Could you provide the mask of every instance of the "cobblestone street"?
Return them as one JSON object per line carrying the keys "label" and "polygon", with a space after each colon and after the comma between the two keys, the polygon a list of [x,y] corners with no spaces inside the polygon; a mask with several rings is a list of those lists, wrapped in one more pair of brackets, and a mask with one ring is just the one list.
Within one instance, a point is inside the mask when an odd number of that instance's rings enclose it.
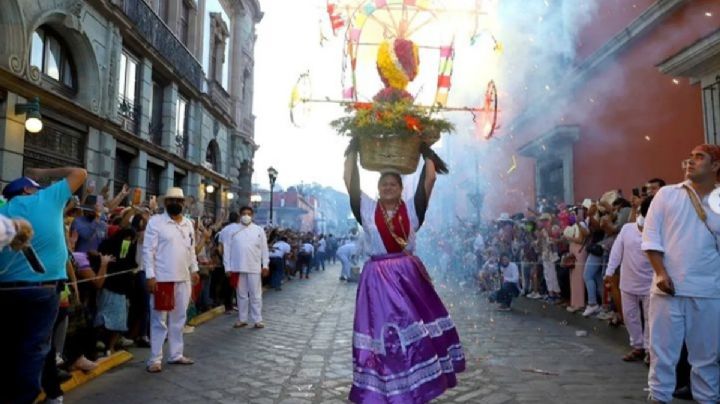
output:
{"label": "cobblestone street", "polygon": [[[196,360],[195,366],[165,366],[162,373],[152,376],[143,370],[148,350],[135,349],[133,361],[68,394],[65,402],[78,403],[148,403],[152,402],[225,403],[345,403],[351,380],[351,339],[355,284],[338,283],[339,266],[330,266],[326,272],[314,272],[309,281],[292,281],[285,284],[282,292],[267,291],[264,296],[265,330],[231,329],[235,316],[225,315],[198,327],[194,333],[185,336],[185,353]],[[518,310],[507,313],[498,313],[469,287],[451,289],[437,279],[436,285],[458,326],[467,357],[467,371],[460,375],[458,387],[447,392],[436,403],[606,403],[641,402],[645,399],[646,367],[637,363],[624,363],[620,359],[625,347],[612,344],[596,336],[577,337],[576,328]]]}

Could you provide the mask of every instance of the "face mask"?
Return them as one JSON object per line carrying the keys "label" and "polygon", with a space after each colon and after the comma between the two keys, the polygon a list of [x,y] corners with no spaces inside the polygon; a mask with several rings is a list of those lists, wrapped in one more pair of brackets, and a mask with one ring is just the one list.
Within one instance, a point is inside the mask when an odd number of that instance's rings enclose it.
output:
{"label": "face mask", "polygon": [[252,217],[248,215],[242,215],[240,219],[242,224],[247,225],[249,225],[252,221]]}
{"label": "face mask", "polygon": [[176,216],[181,214],[183,209],[182,205],[178,203],[170,203],[166,205],[166,210],[170,216]]}
{"label": "face mask", "polygon": [[643,216],[638,216],[637,219],[637,225],[641,227],[644,227],[645,221],[645,217]]}

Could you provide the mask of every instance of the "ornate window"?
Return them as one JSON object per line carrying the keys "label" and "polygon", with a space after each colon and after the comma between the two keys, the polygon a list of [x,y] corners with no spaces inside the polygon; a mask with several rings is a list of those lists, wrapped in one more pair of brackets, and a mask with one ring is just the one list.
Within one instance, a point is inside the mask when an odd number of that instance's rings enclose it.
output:
{"label": "ornate window", "polygon": [[136,103],[136,96],[138,84],[138,70],[139,60],[126,51],[121,52],[118,93],[118,113],[122,120],[125,130],[135,133],[137,128],[137,120],[139,103]]}
{"label": "ornate window", "polygon": [[50,28],[45,26],[41,26],[33,33],[30,57],[30,64],[37,67],[45,76],[71,89],[75,89],[76,85],[75,72],[71,54],[63,40]]}
{"label": "ornate window", "polygon": [[146,187],[148,196],[153,196],[151,195],[160,196],[160,181],[161,175],[163,168],[157,165],[150,163],[149,162],[147,166]]}
{"label": "ornate window", "polygon": [[157,81],[153,80],[152,85],[152,104],[150,109],[149,130],[150,137],[155,144],[162,147],[163,112],[164,94],[164,86]]}
{"label": "ornate window", "polygon": [[180,39],[185,46],[189,46],[189,40],[190,12],[190,8],[185,1],[180,1],[180,14],[179,35]]}
{"label": "ornate window", "polygon": [[158,15],[163,21],[167,23],[169,18],[169,0],[157,0],[157,10],[156,10]]}
{"label": "ornate window", "polygon": [[175,138],[176,153],[182,157],[186,157],[188,140],[188,133],[187,133],[189,105],[188,100],[181,96],[178,96],[176,107],[176,140]]}
{"label": "ornate window", "polygon": [[220,13],[210,13],[210,61],[209,78],[221,84],[224,84],[223,66],[225,62],[225,55],[227,40],[230,36],[229,30],[227,25],[223,19]]}
{"label": "ornate window", "polygon": [[219,150],[219,146],[215,140],[211,140],[207,148],[205,159],[206,163],[211,169],[217,172],[220,172]]}

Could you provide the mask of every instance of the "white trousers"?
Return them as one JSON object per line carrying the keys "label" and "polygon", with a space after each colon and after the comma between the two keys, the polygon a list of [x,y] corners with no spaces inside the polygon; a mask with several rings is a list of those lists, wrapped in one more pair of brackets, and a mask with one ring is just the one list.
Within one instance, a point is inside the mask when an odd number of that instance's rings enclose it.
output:
{"label": "white trousers", "polygon": [[552,261],[543,261],[543,272],[548,292],[560,293],[560,289],[557,277],[556,268],[556,264]]}
{"label": "white trousers", "polygon": [[[630,346],[636,349],[648,349],[649,345],[648,312],[649,296],[645,295],[638,295],[621,291],[622,308],[624,321],[630,338]],[[641,315],[641,307],[643,315]]]}
{"label": "white trousers", "polygon": [[684,339],[687,346],[689,362],[692,367],[691,378],[692,392],[695,400],[700,403],[716,403],[720,397],[720,368],[718,364],[720,357],[720,298],[710,298],[676,297],[655,294],[651,294],[649,304],[649,320],[651,361],[648,379],[651,396],[656,400],[670,403],[676,383],[675,371]]}
{"label": "white trousers", "polygon": [[167,337],[169,344],[169,357],[171,361],[179,358],[183,356],[183,329],[186,322],[187,310],[191,297],[191,283],[187,281],[185,282],[175,282],[174,295],[175,304],[173,311],[156,311],[154,308],[154,297],[150,294],[150,324],[151,356],[148,361],[148,365],[161,362],[163,357],[163,344]]}
{"label": "white trousers", "polygon": [[340,261],[342,266],[341,271],[341,276],[347,278],[345,279],[349,279],[351,275],[351,266],[350,259],[348,256],[337,254],[337,257]]}
{"label": "white trousers", "polygon": [[238,319],[241,322],[248,322],[248,310],[249,308],[251,322],[256,323],[262,322],[262,317],[261,313],[262,307],[262,282],[260,273],[240,273],[238,282],[237,291]]}

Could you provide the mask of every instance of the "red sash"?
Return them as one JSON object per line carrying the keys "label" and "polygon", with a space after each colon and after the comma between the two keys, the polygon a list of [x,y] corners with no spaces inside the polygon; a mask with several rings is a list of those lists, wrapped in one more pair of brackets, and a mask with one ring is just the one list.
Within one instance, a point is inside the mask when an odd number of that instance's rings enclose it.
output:
{"label": "red sash", "polygon": [[378,201],[375,212],[375,223],[384,245],[388,253],[398,253],[404,251],[404,246],[400,244],[396,237],[406,242],[410,232],[410,223],[407,210],[405,203],[401,201],[398,210],[390,222],[392,229],[389,228],[387,223],[383,214],[382,207]]}

